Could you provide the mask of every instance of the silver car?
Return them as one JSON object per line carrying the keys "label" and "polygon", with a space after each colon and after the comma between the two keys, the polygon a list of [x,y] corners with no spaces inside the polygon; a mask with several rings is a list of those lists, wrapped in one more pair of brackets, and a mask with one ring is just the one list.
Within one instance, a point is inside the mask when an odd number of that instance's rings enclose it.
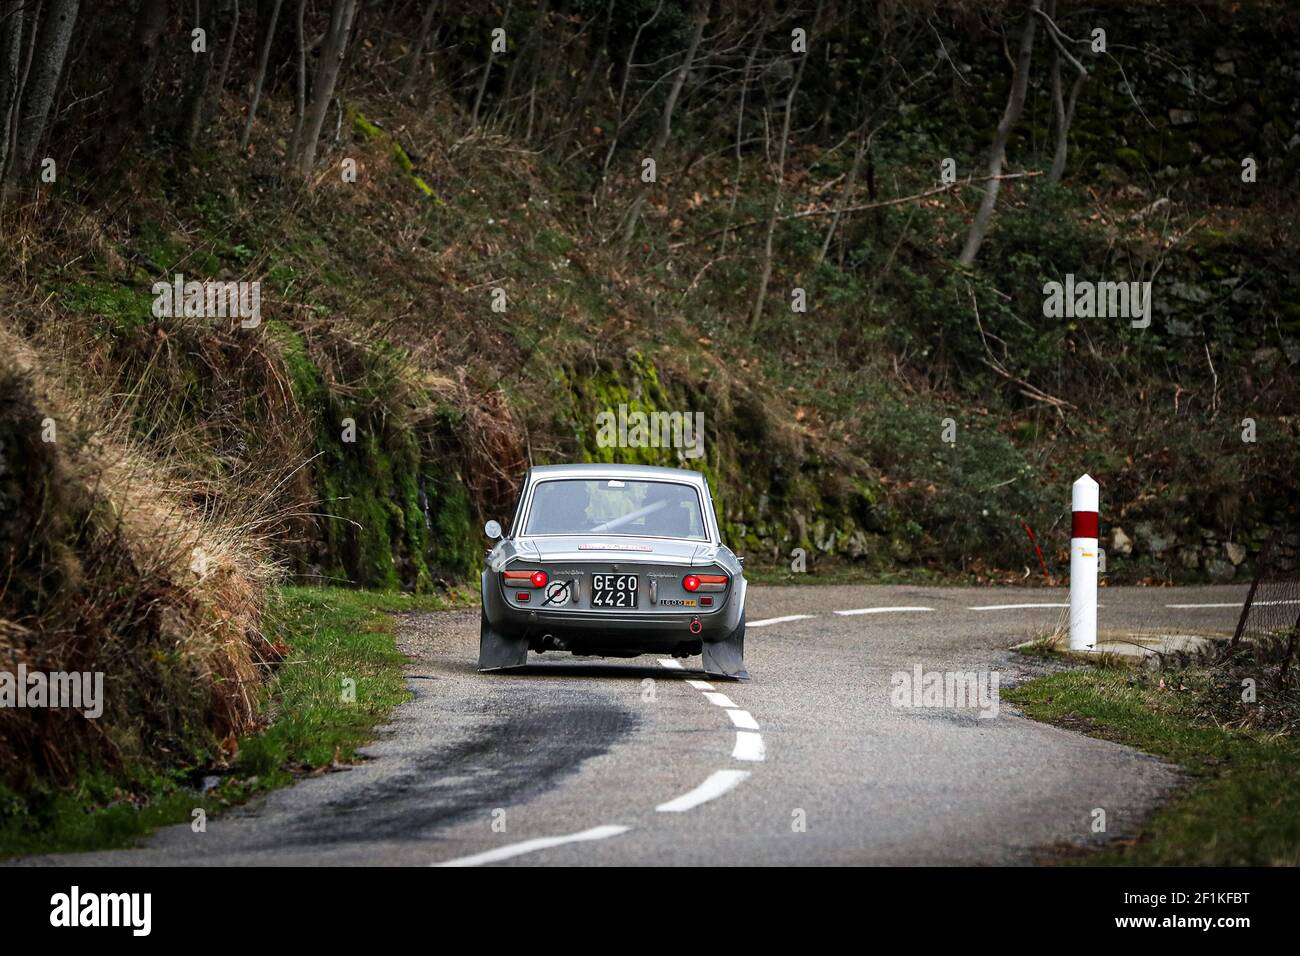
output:
{"label": "silver car", "polygon": [[532,467],[527,474],[509,534],[503,537],[499,523],[490,520],[484,529],[490,538],[502,538],[488,554],[483,574],[479,670],[490,671],[525,665],[528,651],[614,657],[656,654],[678,657],[701,655],[704,671],[718,677],[749,679],[743,661],[746,586],[741,560],[721,540],[708,483],[699,472],[659,467],[595,464]]}

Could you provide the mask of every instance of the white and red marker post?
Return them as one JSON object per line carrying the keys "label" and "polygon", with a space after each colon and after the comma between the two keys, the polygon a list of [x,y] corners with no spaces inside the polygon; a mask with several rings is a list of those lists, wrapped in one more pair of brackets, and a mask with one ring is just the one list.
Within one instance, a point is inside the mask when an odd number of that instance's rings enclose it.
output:
{"label": "white and red marker post", "polygon": [[1099,487],[1096,481],[1086,474],[1075,481],[1072,488],[1072,528],[1070,570],[1070,602],[1069,647],[1072,651],[1092,651],[1096,648],[1099,524]]}

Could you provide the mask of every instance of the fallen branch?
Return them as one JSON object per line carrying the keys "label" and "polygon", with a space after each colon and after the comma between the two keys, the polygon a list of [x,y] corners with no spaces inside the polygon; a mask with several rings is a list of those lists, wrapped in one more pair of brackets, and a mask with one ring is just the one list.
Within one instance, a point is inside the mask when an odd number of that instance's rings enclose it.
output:
{"label": "fallen branch", "polygon": [[[982,177],[971,177],[908,196],[845,207],[837,212],[844,214],[898,205],[938,195],[960,187],[996,180],[1007,180],[1036,177],[1044,174],[1040,169],[1025,172]],[[700,242],[730,231],[734,231],[766,223],[768,219],[752,219],[671,244],[669,248],[674,249]],[[778,217],[776,221],[785,221],[818,217],[836,214],[837,208],[806,210]]]}

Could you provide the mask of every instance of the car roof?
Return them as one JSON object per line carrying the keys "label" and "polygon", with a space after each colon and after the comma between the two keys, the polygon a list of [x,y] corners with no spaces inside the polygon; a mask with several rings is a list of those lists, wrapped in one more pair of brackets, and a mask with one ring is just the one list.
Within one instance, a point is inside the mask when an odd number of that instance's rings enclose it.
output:
{"label": "car roof", "polygon": [[530,469],[529,476],[532,481],[557,478],[580,478],[584,479],[601,478],[684,481],[701,486],[705,486],[704,474],[693,470],[656,466],[604,463],[577,463],[573,464],[535,466]]}

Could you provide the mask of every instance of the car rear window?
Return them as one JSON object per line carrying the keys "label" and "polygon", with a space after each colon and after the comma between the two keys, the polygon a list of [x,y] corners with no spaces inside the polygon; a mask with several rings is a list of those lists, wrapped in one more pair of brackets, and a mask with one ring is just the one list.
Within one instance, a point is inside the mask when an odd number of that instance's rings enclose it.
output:
{"label": "car rear window", "polygon": [[535,486],[524,533],[530,535],[565,534],[601,534],[664,537],[707,540],[700,498],[693,486],[671,482],[627,479],[553,479],[540,482]]}

